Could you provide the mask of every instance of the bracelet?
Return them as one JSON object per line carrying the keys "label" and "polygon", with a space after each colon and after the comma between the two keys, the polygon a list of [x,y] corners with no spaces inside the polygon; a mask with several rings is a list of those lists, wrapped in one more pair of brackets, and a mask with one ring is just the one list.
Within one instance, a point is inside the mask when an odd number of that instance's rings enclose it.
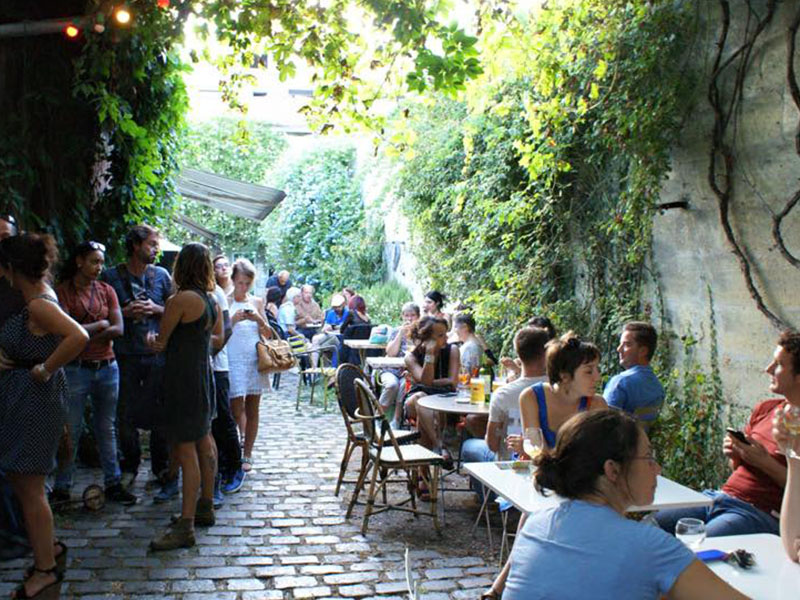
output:
{"label": "bracelet", "polygon": [[45,382],[49,381],[52,376],[52,372],[48,371],[44,363],[39,363],[33,367],[33,370],[40,374],[44,374],[44,380]]}
{"label": "bracelet", "polygon": [[424,361],[425,365],[434,363],[435,359],[433,355],[429,354],[425,354]]}

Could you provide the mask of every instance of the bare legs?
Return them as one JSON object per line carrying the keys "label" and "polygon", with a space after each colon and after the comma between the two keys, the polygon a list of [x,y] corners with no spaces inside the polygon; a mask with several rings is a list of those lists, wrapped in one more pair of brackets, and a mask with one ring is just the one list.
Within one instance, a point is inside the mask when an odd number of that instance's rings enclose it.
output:
{"label": "bare legs", "polygon": [[418,399],[426,395],[423,393],[417,393],[409,397],[406,402],[406,409],[409,416],[417,419],[417,427],[420,432],[420,444],[430,449],[438,447],[441,443],[441,437],[439,431],[438,412],[417,406]]}
{"label": "bare legs", "polygon": [[216,453],[213,441],[209,433],[196,442],[182,442],[174,445],[174,454],[183,472],[181,518],[194,519],[196,510],[197,496],[199,489],[202,498],[211,500],[213,495],[214,479],[216,475]]}
{"label": "bare legs", "polygon": [[[35,475],[7,473],[6,475],[21,505],[28,537],[33,550],[35,568],[43,570],[51,569],[55,565],[53,516],[45,494],[45,475]],[[57,576],[34,571],[33,575],[27,580],[26,591],[29,596],[37,593],[44,587],[54,582]]]}
{"label": "bare legs", "polygon": [[234,419],[239,427],[240,435],[244,437],[243,448],[243,457],[251,457],[253,448],[258,431],[260,395],[247,395],[245,398],[239,397],[231,399],[231,407]]}

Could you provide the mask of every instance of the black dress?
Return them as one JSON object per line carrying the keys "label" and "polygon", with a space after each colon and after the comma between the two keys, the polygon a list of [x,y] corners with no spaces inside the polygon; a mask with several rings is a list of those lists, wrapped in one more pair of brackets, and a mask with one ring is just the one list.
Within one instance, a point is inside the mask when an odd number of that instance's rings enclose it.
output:
{"label": "black dress", "polygon": [[[51,334],[36,336],[28,330],[29,310],[24,306],[21,311],[8,318],[0,329],[0,348],[18,366],[10,370],[0,371],[0,471],[12,473],[46,475],[54,468],[56,452],[67,416],[67,386],[64,371],[59,368],[45,384],[32,379],[30,370],[34,365],[44,362],[60,343],[61,337]],[[58,304],[56,300],[48,295],[39,297]]]}
{"label": "black dress", "polygon": [[[449,374],[450,355],[452,344],[446,344],[440,351],[435,365],[434,380],[448,378]],[[452,385],[440,386],[427,386],[420,383],[415,383],[410,389],[407,394],[407,397],[415,393],[420,392],[430,395],[445,393],[450,393],[455,391]]]}
{"label": "black dress", "polygon": [[199,440],[209,433],[213,414],[213,385],[210,358],[210,339],[216,316],[215,304],[207,294],[200,290],[190,290],[202,296],[206,304],[205,312],[195,321],[177,324],[171,335],[166,348],[164,379],[164,407],[163,430],[166,438],[172,442],[193,442]]}

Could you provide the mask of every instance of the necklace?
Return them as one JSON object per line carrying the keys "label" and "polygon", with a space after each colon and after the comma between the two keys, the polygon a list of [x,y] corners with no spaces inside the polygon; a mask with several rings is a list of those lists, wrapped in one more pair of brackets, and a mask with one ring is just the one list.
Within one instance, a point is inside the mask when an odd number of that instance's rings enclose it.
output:
{"label": "necklace", "polygon": [[96,282],[91,280],[90,287],[90,294],[88,308],[85,303],[82,296],[78,290],[73,278],[71,282],[73,291],[84,312],[83,317],[77,322],[82,323],[87,323],[87,316],[91,318],[88,322],[91,323],[100,320],[102,307],[99,305],[96,313],[94,309],[94,301],[96,293]]}

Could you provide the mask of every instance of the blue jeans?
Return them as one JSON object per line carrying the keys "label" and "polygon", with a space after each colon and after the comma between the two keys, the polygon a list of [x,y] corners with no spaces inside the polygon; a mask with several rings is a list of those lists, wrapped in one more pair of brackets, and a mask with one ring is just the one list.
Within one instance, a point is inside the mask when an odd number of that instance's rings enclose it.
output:
{"label": "blue jeans", "polygon": [[706,532],[708,537],[762,533],[779,534],[779,521],[774,517],[748,503],[728,495],[720,491],[704,490],[702,493],[714,501],[710,507],[664,510],[655,514],[655,518],[661,528],[673,535],[678,518],[689,517],[700,519],[706,523]]}
{"label": "blue jeans", "polygon": [[117,458],[116,417],[119,383],[119,370],[116,361],[98,370],[70,365],[64,367],[69,387],[68,410],[68,425],[73,445],[72,460],[57,471],[55,482],[55,489],[70,489],[72,482],[79,439],[83,429],[83,420],[86,399],[92,399],[93,429],[97,443],[106,487],[120,483],[120,470]]}
{"label": "blue jeans", "polygon": [[[478,462],[494,462],[496,459],[496,453],[490,450],[484,439],[475,438],[471,438],[464,441],[461,447],[461,463]],[[479,481],[470,476],[470,487],[477,493],[480,500],[483,501],[483,486]]]}

